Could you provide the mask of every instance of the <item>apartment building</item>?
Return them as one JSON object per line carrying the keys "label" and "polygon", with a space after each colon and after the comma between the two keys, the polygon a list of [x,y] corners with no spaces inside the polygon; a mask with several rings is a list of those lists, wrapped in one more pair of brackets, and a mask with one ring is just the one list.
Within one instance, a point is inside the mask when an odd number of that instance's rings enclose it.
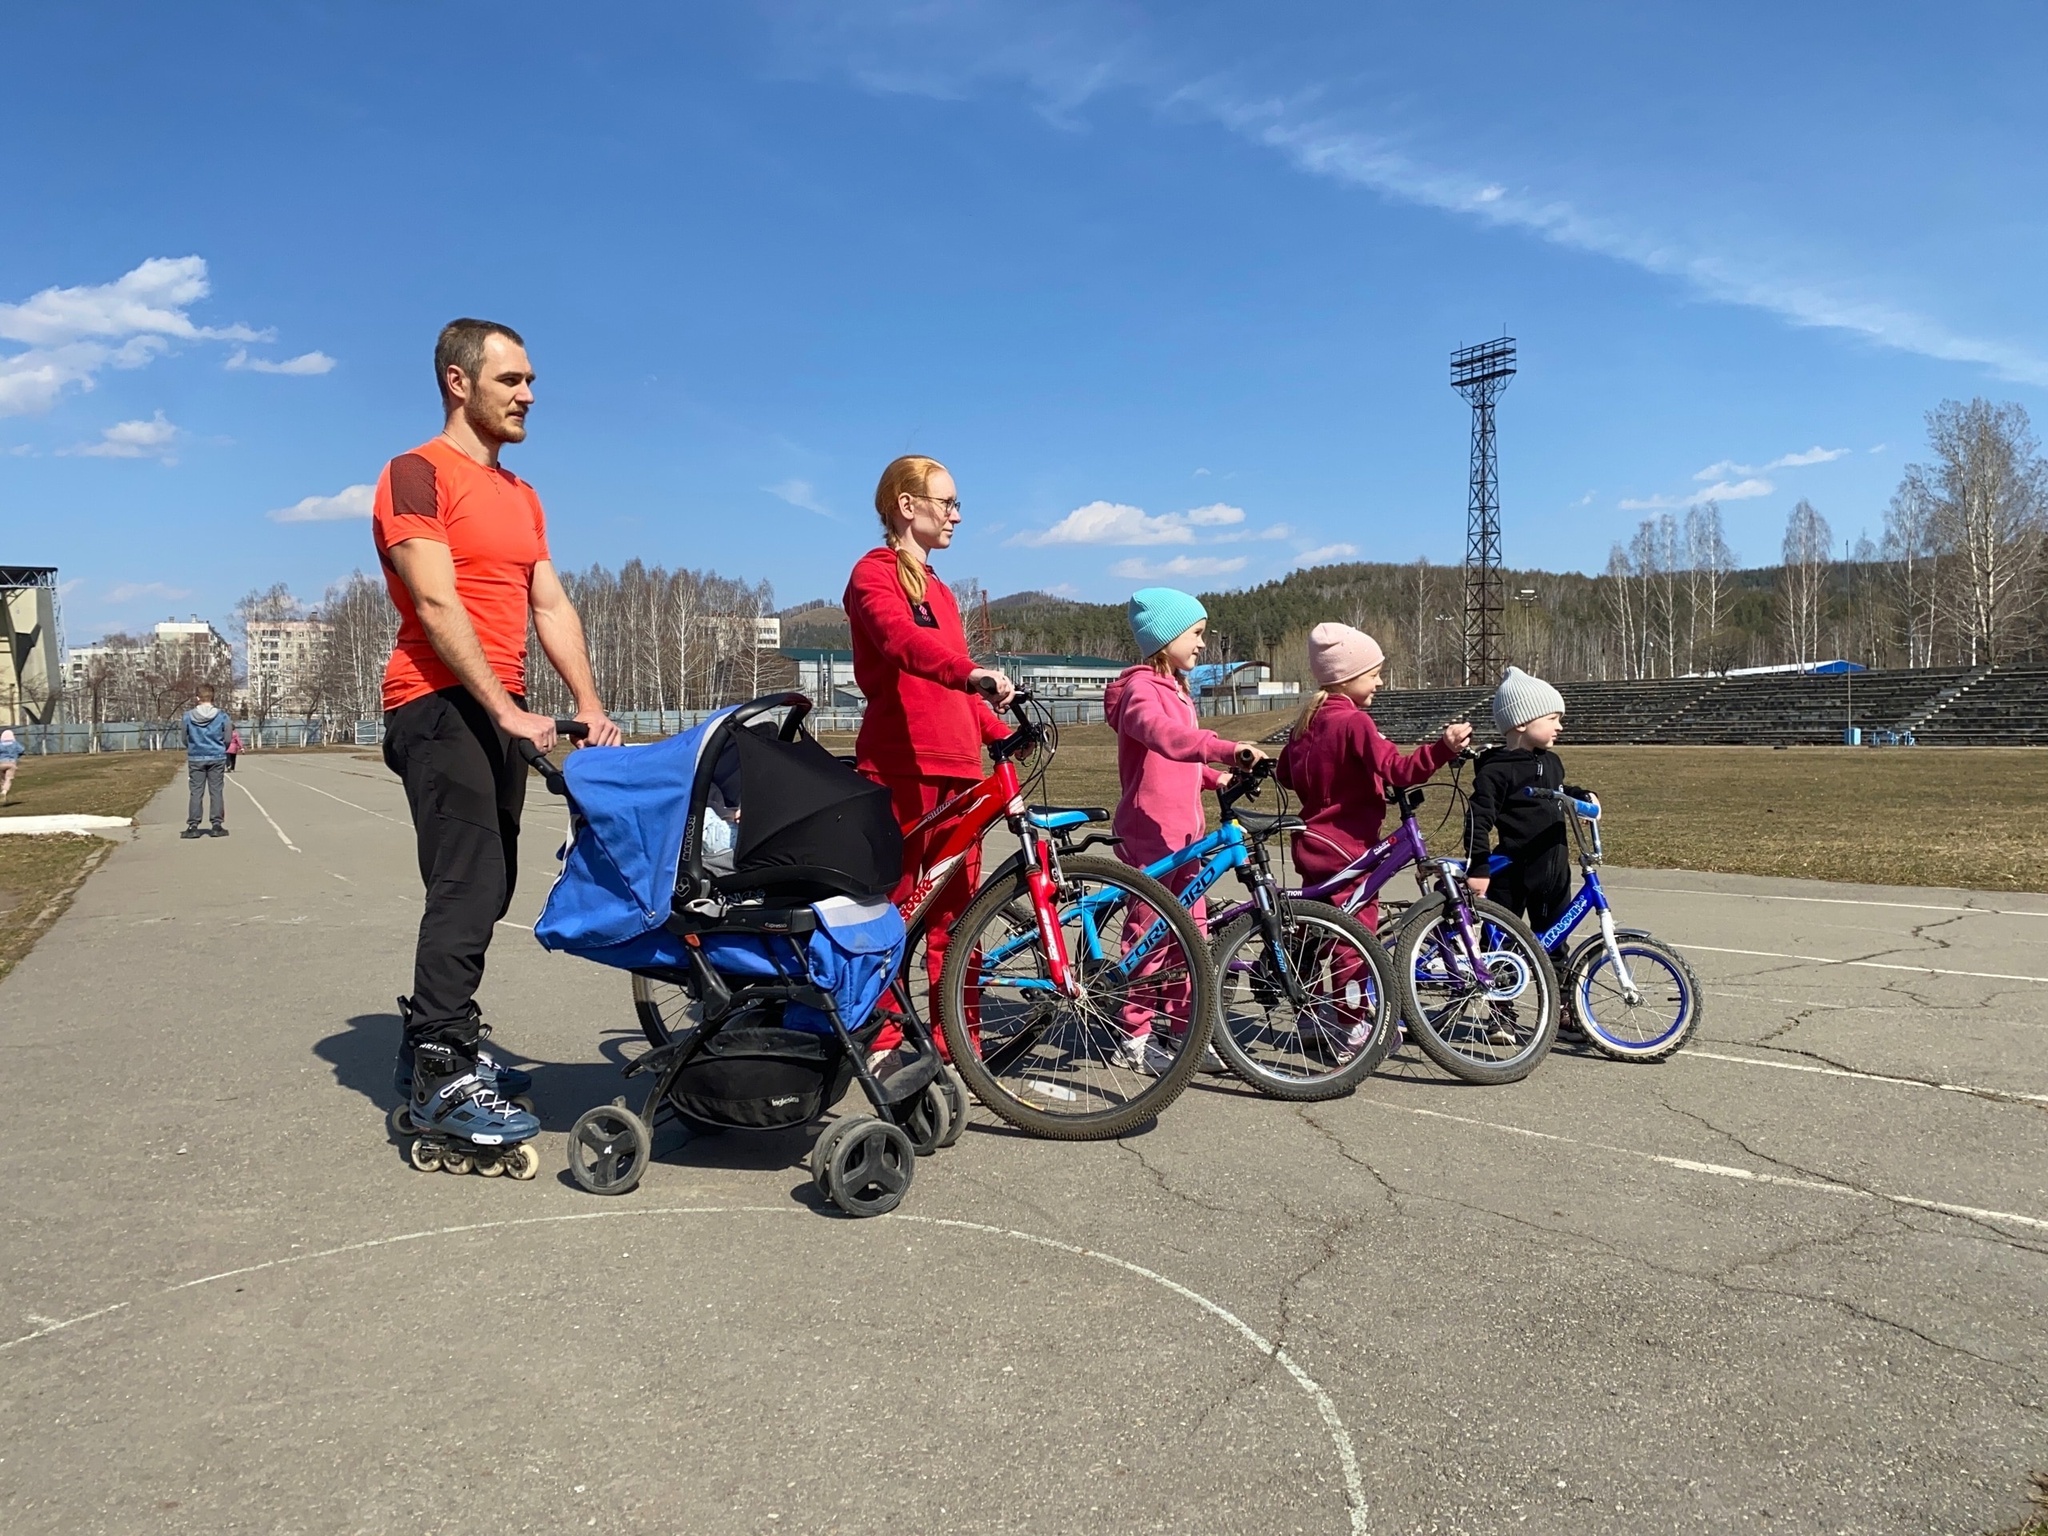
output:
{"label": "apartment building", "polygon": [[242,708],[248,714],[307,714],[320,708],[320,678],[334,630],[331,624],[312,620],[252,621],[246,625],[247,677]]}

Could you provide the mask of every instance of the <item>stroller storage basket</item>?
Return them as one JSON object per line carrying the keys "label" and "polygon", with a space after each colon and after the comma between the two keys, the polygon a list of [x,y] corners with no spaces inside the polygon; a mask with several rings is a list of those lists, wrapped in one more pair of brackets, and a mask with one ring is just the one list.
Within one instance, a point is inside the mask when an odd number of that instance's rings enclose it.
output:
{"label": "stroller storage basket", "polygon": [[818,1117],[843,1095],[852,1077],[851,1059],[832,1038],[808,1031],[763,1026],[726,1028],[712,1036],[673,1076],[667,1100],[688,1119],[724,1128],[763,1130],[801,1126]]}

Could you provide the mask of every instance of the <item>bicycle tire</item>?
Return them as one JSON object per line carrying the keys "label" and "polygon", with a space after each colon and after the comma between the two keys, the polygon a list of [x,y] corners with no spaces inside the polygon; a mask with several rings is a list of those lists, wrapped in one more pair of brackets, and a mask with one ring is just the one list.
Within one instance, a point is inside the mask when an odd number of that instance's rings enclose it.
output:
{"label": "bicycle tire", "polygon": [[679,984],[666,982],[634,972],[631,979],[636,1018],[651,1047],[658,1047],[669,1043],[673,1036],[695,1026],[686,1013],[691,1001],[685,989]]}
{"label": "bicycle tire", "polygon": [[[1620,1062],[1649,1063],[1665,1060],[1682,1048],[1697,1030],[1705,1011],[1705,997],[1687,961],[1672,947],[1647,936],[1625,936],[1617,939],[1617,948],[1629,963],[1631,975],[1640,983],[1634,964],[1639,958],[1663,970],[1677,995],[1678,1011],[1669,1028],[1646,1040],[1617,1035],[1611,1024],[1602,1024],[1593,1007],[1592,989],[1609,960],[1604,943],[1596,937],[1580,947],[1569,962],[1565,1001],[1590,1044],[1603,1055]],[[1633,1013],[1633,1007],[1616,991],[1611,994],[1613,1002]]]}
{"label": "bicycle tire", "polygon": [[[1060,861],[1069,886],[1084,882],[1128,893],[1162,919],[1185,958],[1188,1021],[1183,1034],[1166,1033],[1178,1048],[1168,1068],[1153,1078],[1112,1059],[1124,1036],[1112,990],[1096,994],[1086,961],[1069,946],[1086,992],[1081,1000],[1057,998],[1035,986],[1027,1006],[1019,977],[1018,1031],[986,1056],[968,1028],[964,1001],[968,967],[989,947],[1039,955],[1036,980],[1043,980],[1042,950],[1025,874],[1019,870],[994,878],[980,890],[951,931],[936,1005],[953,1064],[980,1103],[1010,1124],[1044,1139],[1091,1140],[1114,1138],[1155,1119],[1181,1094],[1198,1069],[1210,1038],[1215,1006],[1214,974],[1201,930],[1171,891],[1150,877],[1115,860],[1080,855]],[[1032,1063],[1034,1095],[1046,1103],[1073,1102],[1075,1110],[1044,1109],[1022,1098],[988,1065],[990,1059]],[[980,977],[979,1034],[990,1036],[991,977]],[[983,939],[1002,924],[1012,944],[984,946]],[[1075,1046],[1081,1048],[1081,1071],[1064,1077]],[[1062,899],[1062,928],[1078,909]],[[1081,1107],[1105,1099],[1110,1102],[1100,1109]]]}
{"label": "bicycle tire", "polygon": [[[1521,991],[1493,1003],[1507,1003],[1507,1010],[1489,1007],[1488,1018],[1511,1035],[1510,1042],[1495,1042],[1490,1031],[1464,1022],[1464,1009],[1475,998],[1468,988],[1459,1001],[1459,1022],[1447,1030],[1443,1025],[1443,1009],[1428,1006],[1436,991],[1426,998],[1418,981],[1418,969],[1430,969],[1423,952],[1431,936],[1439,931],[1451,904],[1449,898],[1436,895],[1417,902],[1402,923],[1393,964],[1401,991],[1403,1018],[1408,1034],[1438,1066],[1465,1081],[1489,1086],[1518,1082],[1535,1070],[1554,1044],[1560,1015],[1558,982],[1549,957],[1526,923],[1502,906],[1481,899],[1468,902],[1473,915],[1484,926],[1513,941],[1526,975],[1518,981]],[[1523,995],[1532,989],[1538,1014],[1534,1028],[1525,1032],[1519,1011]],[[1494,1055],[1508,1044],[1516,1046],[1512,1056]]]}
{"label": "bicycle tire", "polygon": [[[1296,947],[1292,929],[1321,929],[1326,938],[1339,935],[1361,959],[1369,976],[1372,1005],[1371,1032],[1349,1057],[1340,1061],[1319,1030],[1309,1039],[1295,1014],[1273,1046],[1308,1063],[1329,1062],[1334,1070],[1286,1075],[1252,1054],[1240,1040],[1240,1033],[1276,1034],[1269,1020],[1272,1006],[1287,1006],[1285,993],[1260,977],[1259,966],[1271,967],[1265,935],[1255,911],[1234,920],[1213,942],[1211,951],[1217,977],[1218,1009],[1211,1042],[1234,1074],[1262,1095],[1289,1102],[1314,1102],[1347,1095],[1382,1063],[1393,1039],[1399,1013],[1391,957],[1360,920],[1325,902],[1290,901],[1282,936],[1297,975],[1317,971],[1326,959],[1308,954],[1309,935]],[[1324,1006],[1356,1011],[1357,1002],[1319,999]],[[1251,1030],[1242,1032],[1236,1020],[1245,1017]],[[1244,953],[1255,948],[1258,959]]]}

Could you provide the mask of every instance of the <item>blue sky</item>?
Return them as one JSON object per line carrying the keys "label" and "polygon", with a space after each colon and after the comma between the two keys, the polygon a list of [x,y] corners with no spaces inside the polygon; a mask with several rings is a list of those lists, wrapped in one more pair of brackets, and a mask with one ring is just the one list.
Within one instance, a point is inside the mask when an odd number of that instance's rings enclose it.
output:
{"label": "blue sky", "polygon": [[1450,349],[1510,329],[1523,367],[1501,406],[1502,487],[1509,562],[1595,569],[1640,518],[1718,488],[1739,557],[1772,560],[1790,503],[1808,496],[1843,534],[1880,531],[1884,505],[1938,400],[1982,393],[2044,413],[2044,21],[2025,5],[1722,7],[989,4],[918,5],[49,7],[12,15],[0,118],[0,559],[61,566],[70,639],[190,611],[222,619],[241,592],[281,579],[306,598],[372,558],[361,486],[438,426],[429,354],[441,321],[479,313],[524,330],[541,376],[530,440],[506,458],[543,493],[558,563],[679,562],[772,581],[782,602],[836,594],[873,535],[872,483],[890,456],[913,448],[949,462],[968,509],[947,574],[1110,600],[1151,579],[1201,587],[1254,583],[1316,558],[1459,559],[1468,415],[1445,381]]}

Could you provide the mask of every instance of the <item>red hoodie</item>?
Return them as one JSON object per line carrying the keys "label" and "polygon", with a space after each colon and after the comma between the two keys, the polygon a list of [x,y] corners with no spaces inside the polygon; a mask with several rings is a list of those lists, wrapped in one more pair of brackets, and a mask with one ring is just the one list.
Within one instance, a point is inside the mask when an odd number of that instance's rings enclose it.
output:
{"label": "red hoodie", "polygon": [[1122,792],[1112,829],[1123,841],[1117,852],[1128,864],[1143,867],[1197,840],[1205,829],[1202,791],[1223,782],[1223,775],[1205,764],[1231,762],[1235,744],[1200,725],[1195,707],[1179,683],[1145,663],[1125,670],[1105,689],[1105,719],[1118,732],[1118,767]]}
{"label": "red hoodie", "polygon": [[1425,782],[1457,754],[1439,738],[1402,755],[1380,732],[1369,714],[1349,698],[1332,692],[1316,712],[1306,731],[1293,736],[1281,754],[1276,775],[1280,783],[1297,795],[1308,830],[1293,839],[1294,863],[1306,884],[1329,879],[1379,839],[1386,809],[1385,794],[1390,787],[1408,787]]}
{"label": "red hoodie", "polygon": [[985,773],[980,744],[1002,739],[1011,733],[982,699],[962,691],[973,668],[955,596],[928,566],[925,602],[913,606],[899,581],[895,553],[880,547],[863,556],[853,570],[842,601],[850,623],[854,677],[868,701],[856,747],[858,769],[873,778],[980,779]]}

